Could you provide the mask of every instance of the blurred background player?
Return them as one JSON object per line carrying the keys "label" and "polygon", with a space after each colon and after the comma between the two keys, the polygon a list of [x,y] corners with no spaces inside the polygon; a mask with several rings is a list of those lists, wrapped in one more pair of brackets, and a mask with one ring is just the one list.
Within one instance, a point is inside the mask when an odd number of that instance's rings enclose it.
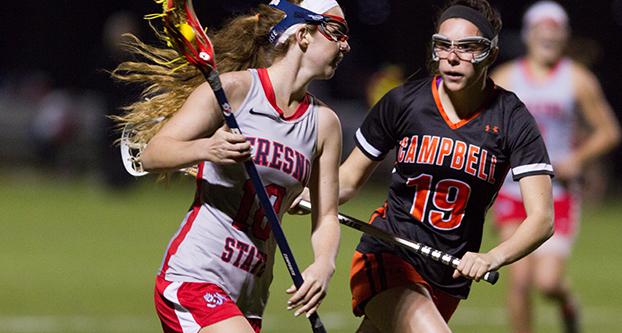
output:
{"label": "blurred background player", "polygon": [[143,127],[145,139],[152,135],[140,159],[146,171],[168,171],[198,164],[197,189],[194,203],[167,248],[156,282],[155,301],[164,332],[259,332],[271,282],[276,243],[241,162],[253,158],[277,214],[281,217],[306,185],[311,189],[311,199],[314,205],[311,238],[314,260],[302,273],[304,284],[297,289],[292,286],[286,291],[291,295],[287,307],[297,315],[314,313],[325,295],[328,283],[334,272],[340,232],[337,217],[338,169],[341,153],[341,132],[338,118],[331,109],[306,91],[312,80],[331,78],[344,55],[349,51],[347,27],[342,10],[335,0],[304,0],[298,6],[283,0],[261,6],[253,14],[236,17],[213,36],[223,86],[244,136],[223,129],[224,120],[215,96],[199,71],[190,65],[173,70],[166,67],[180,64],[166,61],[177,57],[174,51],[153,48],[136,40],[132,45],[136,54],[155,60],[150,64],[125,62],[113,73],[118,79],[148,84],[143,99],[130,106],[129,113],[120,119],[122,124],[147,125],[163,116],[166,120],[162,127]]}
{"label": "blurred background player", "polygon": [[[584,169],[589,163],[614,147],[620,139],[620,132],[617,122],[596,78],[588,69],[565,56],[570,31],[567,13],[558,3],[551,1],[541,1],[532,5],[524,14],[522,35],[528,51],[524,57],[502,65],[491,74],[495,83],[516,93],[526,105],[538,124],[554,167],[555,177],[553,181],[555,234],[531,255],[509,266],[509,290],[507,304],[513,333],[532,333],[530,293],[532,286],[559,305],[566,332],[579,332],[577,298],[571,291],[565,272],[568,258],[578,230],[580,207],[580,191],[579,180]],[[494,206],[495,218],[502,239],[507,239],[513,234],[525,217],[519,185],[508,177],[503,186]],[[578,141],[579,120],[585,122],[589,130],[587,136]]]}

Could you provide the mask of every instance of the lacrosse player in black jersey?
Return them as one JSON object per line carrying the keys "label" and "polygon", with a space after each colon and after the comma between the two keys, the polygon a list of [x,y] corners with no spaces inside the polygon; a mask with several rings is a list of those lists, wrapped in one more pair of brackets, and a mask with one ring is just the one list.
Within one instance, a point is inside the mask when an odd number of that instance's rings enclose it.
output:
{"label": "lacrosse player in black jersey", "polygon": [[[514,94],[496,86],[488,77],[488,69],[498,54],[498,37],[502,21],[485,0],[451,1],[439,17],[432,43],[433,75],[424,79],[411,80],[387,93],[372,109],[356,134],[356,147],[340,168],[340,202],[345,202],[356,194],[389,151],[395,148],[395,163],[386,203],[373,214],[370,223],[401,237],[419,242],[461,258],[461,263],[455,270],[429,259],[399,250],[368,235],[363,235],[353,257],[351,279],[354,314],[365,317],[357,332],[450,332],[448,322],[460,300],[467,298],[472,280],[479,281],[485,273],[518,260],[535,249],[552,234],[551,166],[545,146],[534,120],[520,100]],[[491,249],[480,252],[485,215],[494,200],[506,174],[510,169],[515,180],[519,181],[527,217],[510,238]]]}

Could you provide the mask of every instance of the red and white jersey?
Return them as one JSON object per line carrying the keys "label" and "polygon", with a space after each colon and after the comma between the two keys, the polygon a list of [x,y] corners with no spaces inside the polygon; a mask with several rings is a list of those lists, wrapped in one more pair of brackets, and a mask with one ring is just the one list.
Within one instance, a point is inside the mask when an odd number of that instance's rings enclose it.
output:
{"label": "red and white jersey", "polygon": [[[273,238],[269,223],[266,219],[242,164],[222,166],[203,161],[199,166],[195,201],[167,248],[159,274],[169,281],[199,282],[210,282],[221,286],[237,304],[247,318],[261,318],[269,293],[276,244]],[[277,105],[271,82],[265,69],[250,70],[252,82],[249,92],[235,115],[242,132],[253,146],[253,159],[277,214],[282,217],[295,198],[300,194],[310,177],[312,163],[317,152],[318,119],[315,99],[308,94],[294,115],[286,118]]]}
{"label": "red and white jersey", "polygon": [[[547,148],[550,159],[553,165],[564,160],[572,152],[575,142],[576,123],[577,119],[576,98],[573,84],[571,59],[564,59],[559,61],[546,80],[536,82],[529,70],[526,60],[522,59],[515,62],[510,74],[508,89],[515,93],[526,106],[535,119]],[[519,185],[508,176],[501,191],[512,196],[520,197]],[[554,193],[559,193],[561,189],[560,185],[554,182]]]}

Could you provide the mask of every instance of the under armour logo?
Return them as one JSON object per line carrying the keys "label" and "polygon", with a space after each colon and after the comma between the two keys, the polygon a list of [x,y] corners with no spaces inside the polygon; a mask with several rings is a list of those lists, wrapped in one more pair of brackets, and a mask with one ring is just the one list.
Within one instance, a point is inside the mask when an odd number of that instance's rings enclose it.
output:
{"label": "under armour logo", "polygon": [[499,134],[499,127],[497,126],[485,125],[485,132],[490,133]]}
{"label": "under armour logo", "polygon": [[212,308],[214,308],[223,304],[227,299],[227,297],[217,292],[213,293],[206,293],[204,297],[207,307]]}

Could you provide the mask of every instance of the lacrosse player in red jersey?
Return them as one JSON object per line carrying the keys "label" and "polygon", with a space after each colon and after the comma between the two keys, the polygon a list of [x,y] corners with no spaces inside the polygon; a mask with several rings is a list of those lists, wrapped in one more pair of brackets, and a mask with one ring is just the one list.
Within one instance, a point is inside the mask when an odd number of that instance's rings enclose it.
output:
{"label": "lacrosse player in red jersey", "polygon": [[[578,229],[580,206],[580,190],[578,180],[583,168],[587,163],[608,151],[619,141],[620,133],[617,122],[596,78],[583,66],[564,56],[564,52],[569,36],[568,16],[562,6],[552,1],[541,1],[532,5],[525,13],[523,21],[523,35],[527,48],[525,57],[500,66],[492,75],[496,83],[515,92],[526,105],[538,124],[556,172],[556,178],[553,183],[555,234],[531,255],[510,266],[508,305],[512,333],[532,333],[532,324],[530,306],[530,290],[532,286],[559,304],[566,333],[580,332],[578,317],[578,305],[565,275],[566,264]],[[503,239],[510,238],[525,217],[519,185],[507,178],[494,205],[495,221]],[[578,119],[585,119],[591,133],[577,144]]]}
{"label": "lacrosse player in red jersey", "polygon": [[[487,272],[516,261],[535,249],[552,234],[551,165],[543,142],[535,122],[523,104],[515,95],[496,86],[488,77],[488,69],[498,55],[497,43],[502,21],[485,0],[453,0],[439,17],[432,43],[433,76],[424,79],[410,80],[386,94],[371,110],[355,135],[357,145],[340,168],[340,203],[354,196],[391,149],[396,148],[395,163],[386,203],[373,214],[370,223],[403,238],[411,239],[461,258],[461,263],[455,270],[435,261],[393,247],[368,235],[363,235],[354,255],[351,272],[353,313],[365,316],[357,332],[450,332],[448,322],[460,300],[468,296],[472,279],[478,281]],[[520,183],[527,215],[522,224],[510,238],[486,252],[479,252],[485,216],[509,170]]]}
{"label": "lacrosse player in red jersey", "polygon": [[136,54],[152,61],[148,63],[123,63],[112,73],[117,79],[147,84],[143,99],[130,106],[127,114],[119,119],[120,123],[133,125],[148,143],[139,160],[147,171],[168,171],[198,164],[197,189],[194,202],[168,246],[156,280],[155,297],[156,309],[165,332],[259,332],[271,284],[276,243],[241,162],[252,158],[278,215],[282,215],[306,185],[310,188],[314,209],[311,240],[315,260],[302,274],[305,283],[299,288],[289,287],[288,309],[309,316],[315,312],[326,293],[328,283],[334,271],[340,233],[337,218],[338,172],[341,150],[341,128],[337,117],[331,109],[307,92],[308,85],[315,79],[330,79],[340,61],[349,50],[347,39],[348,28],[341,9],[335,0],[305,0],[298,4],[276,0],[261,6],[252,14],[235,18],[213,36],[217,60],[223,86],[244,136],[223,130],[223,117],[213,92],[199,71],[191,66],[180,67],[173,50],[157,49],[135,40],[132,45]]}

